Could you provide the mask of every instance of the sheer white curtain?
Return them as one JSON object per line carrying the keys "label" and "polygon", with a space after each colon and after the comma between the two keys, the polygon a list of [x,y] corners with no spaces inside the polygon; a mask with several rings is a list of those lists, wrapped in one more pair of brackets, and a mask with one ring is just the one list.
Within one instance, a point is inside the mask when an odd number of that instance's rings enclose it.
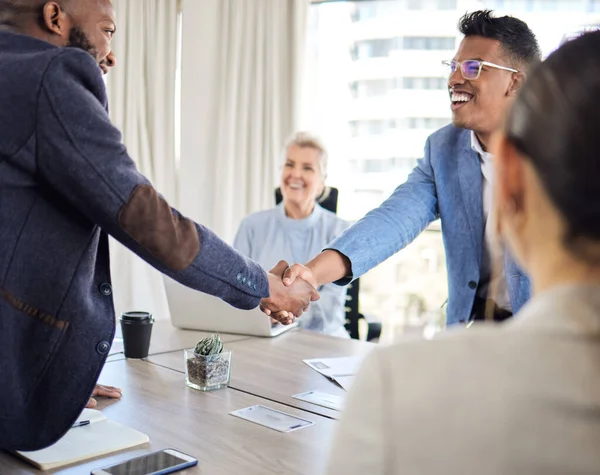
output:
{"label": "sheer white curtain", "polygon": [[[123,140],[140,171],[151,180],[162,195],[174,206],[178,195],[176,175],[174,118],[175,102],[175,80],[177,49],[177,26],[178,4],[177,0],[113,0],[117,16],[118,29],[113,41],[113,50],[117,57],[117,64],[107,76],[110,115],[114,124],[123,132]],[[126,310],[144,310],[152,312],[158,319],[169,317],[164,288],[160,273],[111,238],[111,267],[116,315]]]}
{"label": "sheer white curtain", "polygon": [[241,219],[251,212],[274,205],[273,191],[277,183],[277,167],[284,140],[297,128],[309,0],[183,0],[182,103],[182,132],[180,205],[186,214],[211,228],[226,240],[231,240]]}

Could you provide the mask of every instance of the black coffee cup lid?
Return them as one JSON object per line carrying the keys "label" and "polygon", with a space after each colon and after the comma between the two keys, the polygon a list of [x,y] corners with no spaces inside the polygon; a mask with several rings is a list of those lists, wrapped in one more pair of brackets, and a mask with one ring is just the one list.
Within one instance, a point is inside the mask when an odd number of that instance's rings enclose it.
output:
{"label": "black coffee cup lid", "polygon": [[132,322],[140,322],[153,321],[154,319],[151,313],[142,311],[131,311],[127,312],[123,312],[121,316],[121,320]]}

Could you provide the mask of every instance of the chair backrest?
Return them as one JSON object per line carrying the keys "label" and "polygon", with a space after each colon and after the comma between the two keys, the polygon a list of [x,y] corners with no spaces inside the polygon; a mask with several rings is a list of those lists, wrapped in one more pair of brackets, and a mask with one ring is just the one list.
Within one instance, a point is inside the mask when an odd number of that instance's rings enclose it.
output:
{"label": "chair backrest", "polygon": [[359,279],[358,279],[347,285],[346,306],[346,321],[345,328],[352,339],[359,339],[359,320],[364,317],[359,311]]}

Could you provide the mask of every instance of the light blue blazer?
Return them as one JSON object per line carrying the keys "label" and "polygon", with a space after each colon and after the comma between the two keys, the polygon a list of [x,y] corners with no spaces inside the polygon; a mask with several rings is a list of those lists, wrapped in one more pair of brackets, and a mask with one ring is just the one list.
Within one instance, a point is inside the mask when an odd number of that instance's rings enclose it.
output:
{"label": "light blue blazer", "polygon": [[[449,292],[447,312],[448,325],[467,321],[470,316],[479,281],[484,239],[482,192],[482,174],[478,154],[471,149],[470,131],[449,125],[435,132],[427,139],[424,157],[410,174],[406,182],[398,187],[387,200],[356,223],[326,247],[340,251],[350,259],[352,266],[352,278],[357,278],[409,244],[435,219],[441,218],[443,239],[446,253]],[[530,283],[528,278],[517,266],[510,254],[505,252],[505,267],[512,310],[516,313],[530,297]],[[347,284],[350,279],[344,279],[336,283]]]}

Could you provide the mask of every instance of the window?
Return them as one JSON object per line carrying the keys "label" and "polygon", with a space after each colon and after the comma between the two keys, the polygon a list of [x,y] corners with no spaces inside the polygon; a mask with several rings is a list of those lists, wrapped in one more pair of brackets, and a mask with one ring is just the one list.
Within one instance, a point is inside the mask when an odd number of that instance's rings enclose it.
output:
{"label": "window", "polygon": [[392,51],[401,49],[408,50],[454,50],[455,46],[455,37],[405,37],[403,38],[393,38],[365,40],[357,41],[352,48],[352,59],[356,60],[360,59],[378,57],[388,57]]}
{"label": "window", "polygon": [[360,200],[379,201],[385,199],[384,193],[379,189],[356,189],[352,191]]}
{"label": "window", "polygon": [[440,118],[418,117],[413,117],[405,119],[404,123],[406,128],[413,129],[419,129],[436,130],[449,124],[450,120],[446,118]]}
{"label": "window", "polygon": [[352,3],[350,7],[350,15],[353,22],[367,21],[392,15],[396,15],[400,14],[404,11],[429,10],[455,10],[457,7],[457,0],[363,0],[359,0]]}
{"label": "window", "polygon": [[353,49],[355,57],[352,59],[360,59],[376,57],[387,57],[391,51],[397,49],[397,38],[390,38],[388,39],[377,39],[360,41],[355,44]]}
{"label": "window", "polygon": [[457,7],[457,1],[455,0],[438,0],[438,8],[441,10],[455,10]]}
{"label": "window", "polygon": [[380,120],[379,119],[371,120],[366,119],[364,120],[357,120],[349,122],[352,137],[368,136],[381,135],[395,128],[396,126],[396,121],[388,119]]}
{"label": "window", "polygon": [[387,95],[390,92],[398,89],[398,80],[395,78],[383,78],[385,79],[363,80],[354,82],[349,85],[352,92],[353,97],[357,98],[368,97],[378,97]]}
{"label": "window", "polygon": [[394,165],[393,159],[367,159],[364,163],[364,173],[386,173],[392,170]]}
{"label": "window", "polygon": [[541,5],[541,9],[545,11],[553,11],[557,10],[558,6],[558,1],[556,0],[542,0]]}
{"label": "window", "polygon": [[363,173],[392,173],[392,172],[403,175],[408,175],[417,164],[417,159],[410,157],[394,157],[392,158],[368,158],[362,161],[362,166],[359,170]]}
{"label": "window", "polygon": [[450,124],[450,118],[413,117],[408,118],[390,119],[353,120],[349,122],[349,125],[352,137],[362,137],[377,136],[401,131],[403,129],[421,129],[433,131]]}
{"label": "window", "polygon": [[407,8],[410,10],[428,10],[432,9],[445,10],[452,10],[456,9],[457,0],[407,0]]}
{"label": "window", "polygon": [[409,50],[453,50],[455,46],[455,37],[405,37],[402,44],[404,49]]}
{"label": "window", "polygon": [[361,21],[367,20],[375,17],[377,12],[377,7],[376,2],[356,2],[351,15],[352,21],[356,22]]}
{"label": "window", "polygon": [[447,88],[447,78],[443,77],[404,77],[402,80],[402,88],[405,89],[442,89],[442,90]]}

